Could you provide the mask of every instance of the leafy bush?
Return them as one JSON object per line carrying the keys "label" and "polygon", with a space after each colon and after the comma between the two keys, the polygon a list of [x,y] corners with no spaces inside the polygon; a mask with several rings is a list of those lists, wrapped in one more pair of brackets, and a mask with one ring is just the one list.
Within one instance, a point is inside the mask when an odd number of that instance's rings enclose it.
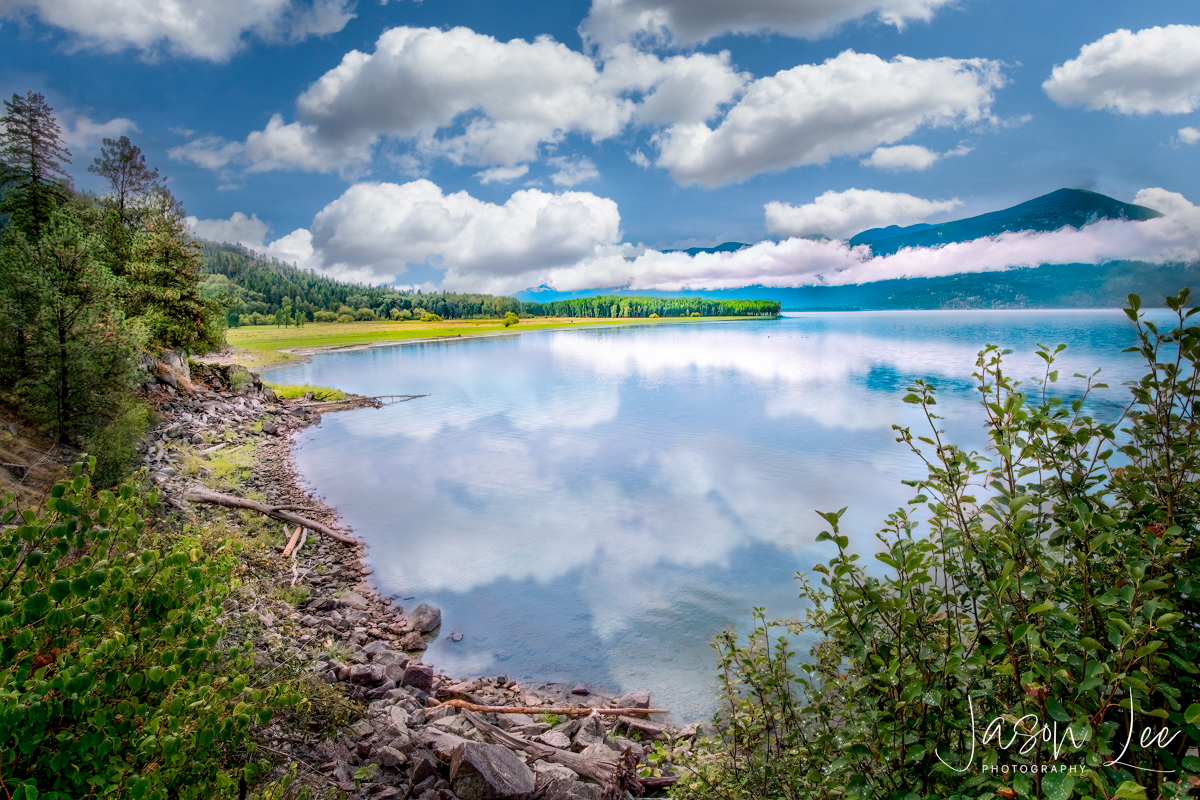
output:
{"label": "leafy bush", "polygon": [[1069,400],[1053,394],[1055,351],[1039,348],[1046,372],[1027,389],[1003,373],[1003,353],[991,345],[980,353],[976,377],[990,436],[991,461],[947,442],[937,424],[934,387],[919,380],[904,401],[922,406],[931,428],[925,436],[897,426],[898,439],[927,463],[927,477],[909,483],[917,492],[910,504],[928,509],[928,534],[916,536],[917,518],[902,508],[889,516],[876,548],[883,570],[866,571],[838,524],[844,510],[821,514],[831,527],[817,538],[835,543],[838,555],[818,567],[820,586],[800,576],[809,629],[819,637],[807,660],[798,663],[787,635],[803,629],[796,623],[769,623],[762,609],[755,609],[756,627],[745,646],[729,631],[716,640],[727,708],[719,717],[726,736],[680,761],[685,774],[672,796],[679,798],[1101,797],[1177,796],[1200,771],[1200,760],[1186,753],[1200,742],[1200,694],[1197,683],[1200,570],[1196,542],[1200,495],[1200,329],[1188,323],[1186,290],[1167,300],[1179,326],[1161,331],[1138,315],[1140,300],[1131,294],[1129,311],[1149,373],[1131,386],[1133,400],[1119,421],[1098,421],[1085,412],[1095,376],[1084,376]]}
{"label": "leafy bush", "polygon": [[347,313],[345,313],[338,316],[336,321],[339,323],[345,323],[354,322],[355,320],[354,316]]}
{"label": "leafy bush", "polygon": [[101,486],[115,486],[128,476],[136,459],[138,446],[145,437],[151,425],[151,412],[146,404],[136,399],[128,399],[119,408],[112,419],[103,426],[85,436],[83,442],[89,452],[96,454],[95,482]]}
{"label": "leafy bush", "polygon": [[328,311],[318,311],[313,314],[315,322],[334,322],[338,320],[338,315],[336,312]]}
{"label": "leafy bush", "polygon": [[654,319],[659,318],[659,315],[656,313],[651,313],[648,317]]}
{"label": "leafy bush", "polygon": [[359,308],[354,315],[356,320],[361,321],[373,321],[377,319],[375,311],[369,308]]}
{"label": "leafy bush", "polygon": [[512,312],[508,312],[503,319],[503,325],[507,328],[520,322],[519,316]]}
{"label": "leafy bush", "polygon": [[422,314],[419,321],[426,322],[439,322],[444,320],[440,315],[433,313],[427,312]]}
{"label": "leafy bush", "polygon": [[250,762],[257,746],[248,738],[252,724],[268,722],[275,708],[305,702],[302,696],[250,684],[250,661],[244,650],[218,648],[223,633],[215,621],[230,584],[232,558],[219,546],[209,552],[195,539],[170,542],[146,529],[143,498],[135,484],[126,484],[117,492],[92,492],[84,465],[75,465],[72,481],[54,486],[44,512],[17,511],[11,496],[6,497],[0,516],[7,528],[0,539],[0,773],[14,798],[68,798],[105,795],[138,798],[206,798],[241,781],[253,779],[267,764]]}

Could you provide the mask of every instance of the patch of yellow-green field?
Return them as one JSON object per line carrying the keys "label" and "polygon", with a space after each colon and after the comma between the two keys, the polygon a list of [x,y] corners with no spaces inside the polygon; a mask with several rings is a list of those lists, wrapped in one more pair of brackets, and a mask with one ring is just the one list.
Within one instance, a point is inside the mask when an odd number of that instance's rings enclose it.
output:
{"label": "patch of yellow-green field", "polygon": [[322,349],[414,340],[466,337],[504,333],[515,334],[533,330],[564,329],[602,325],[672,323],[742,319],[746,317],[666,317],[658,319],[638,318],[554,318],[524,319],[520,323],[507,328],[498,320],[449,320],[441,322],[387,321],[343,323],[308,323],[302,327],[248,326],[226,331],[226,340],[238,351],[237,360],[254,368],[285,363],[300,355]]}

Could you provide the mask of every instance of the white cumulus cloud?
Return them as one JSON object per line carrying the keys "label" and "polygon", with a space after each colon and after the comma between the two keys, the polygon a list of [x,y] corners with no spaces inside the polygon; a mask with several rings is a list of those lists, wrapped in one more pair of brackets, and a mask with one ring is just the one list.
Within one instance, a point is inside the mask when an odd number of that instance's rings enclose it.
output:
{"label": "white cumulus cloud", "polygon": [[551,175],[551,181],[556,185],[570,187],[598,177],[599,173],[592,161],[585,157],[578,157],[574,159],[562,156],[548,158],[548,163],[557,168],[557,172]]}
{"label": "white cumulus cloud", "polygon": [[1200,129],[1193,127],[1186,127],[1179,129],[1178,134],[1179,139],[1186,144],[1195,144],[1200,142]]}
{"label": "white cumulus cloud", "polygon": [[1125,29],[1118,30],[1082,47],[1077,57],[1053,68],[1051,77],[1043,83],[1043,89],[1050,98],[1060,105],[1081,105],[1092,110],[1104,109],[1124,114],[1180,114],[1192,112],[1200,105],[1200,26],[1171,25],[1150,28],[1134,33]]}
{"label": "white cumulus cloud", "polygon": [[494,182],[498,182],[502,183],[511,181],[521,177],[528,173],[529,169],[527,163],[513,167],[495,167],[475,173],[475,177],[479,178],[481,184],[485,185]]}
{"label": "white cumulus cloud", "polygon": [[531,42],[519,39],[504,42],[462,27],[448,29],[398,27],[383,32],[371,54],[353,50],[298,97],[294,122],[275,114],[263,130],[251,133],[242,145],[205,136],[172,151],[178,157],[201,163],[246,163],[251,172],[283,169],[361,171],[370,163],[375,147],[386,138],[407,143],[424,156],[444,157],[458,164],[511,167],[536,160],[543,145],[555,145],[572,132],[597,142],[617,136],[636,119],[645,125],[705,121],[735,99],[751,76],[735,71],[727,54],[694,53],[663,58],[623,45],[608,50],[599,62],[544,35]]}
{"label": "white cumulus cloud", "polygon": [[810,203],[798,206],[776,202],[768,203],[765,208],[767,230],[775,235],[794,236],[821,233],[834,237],[847,238],[866,229],[890,225],[907,225],[923,221],[936,214],[948,211],[962,203],[956,198],[942,201],[925,199],[909,194],[868,190],[850,189],[843,192],[827,191]]}
{"label": "white cumulus cloud", "polygon": [[[309,229],[299,229],[261,248],[269,255],[345,279],[374,283],[391,282],[411,265],[427,262],[447,270],[442,286],[480,291],[512,291],[524,287],[523,276],[540,277],[547,269],[573,264],[614,247],[620,238],[620,218],[616,202],[585,192],[549,193],[534,189],[517,191],[502,205],[484,202],[464,192],[446,194],[435,184],[422,178],[408,183],[358,182],[317,213]],[[248,220],[234,218],[250,236]]]}
{"label": "white cumulus cloud", "polygon": [[776,32],[811,39],[825,34],[845,22],[873,15],[883,22],[901,28],[909,21],[928,21],[939,8],[952,0],[736,0],[595,0],[581,29],[587,39],[609,44],[639,36],[647,36],[693,44],[726,33]]}
{"label": "white cumulus cloud", "polygon": [[996,89],[1005,83],[996,61],[942,58],[924,60],[899,56],[887,62],[875,55],[846,51],[822,64],[798,66],[753,82],[716,128],[700,123],[674,125],[657,136],[660,153],[656,165],[667,168],[678,183],[714,187],[749,178],[755,174],[809,164],[821,164],[838,155],[858,155],[905,138],[921,127],[960,126],[988,118]]}
{"label": "white cumulus cloud", "polygon": [[138,127],[132,120],[125,118],[114,118],[104,123],[94,122],[87,116],[68,113],[62,115],[64,122],[62,129],[63,139],[69,147],[81,151],[93,150],[99,147],[105,138],[116,139],[123,135],[139,131]]}
{"label": "white cumulus cloud", "polygon": [[867,158],[862,160],[861,164],[891,171],[920,171],[928,168],[941,158],[941,154],[919,145],[899,145],[890,147],[879,147]]}
{"label": "white cumulus cloud", "polygon": [[237,243],[262,252],[264,247],[263,242],[269,230],[269,225],[258,219],[256,214],[252,214],[248,217],[242,212],[234,212],[228,220],[212,219],[201,220],[193,216],[188,216],[187,221],[194,233],[198,236],[212,241],[221,242]]}
{"label": "white cumulus cloud", "polygon": [[239,142],[229,142],[219,136],[203,136],[168,150],[168,155],[174,159],[188,161],[210,170],[220,170],[241,157],[245,147]]}
{"label": "white cumulus cloud", "polygon": [[245,47],[250,36],[266,41],[298,41],[313,35],[327,35],[341,30],[354,17],[350,0],[214,0],[7,0],[0,0],[0,19],[20,20],[30,16],[73,34],[78,46],[108,52],[135,49],[152,58],[162,53],[223,62]]}

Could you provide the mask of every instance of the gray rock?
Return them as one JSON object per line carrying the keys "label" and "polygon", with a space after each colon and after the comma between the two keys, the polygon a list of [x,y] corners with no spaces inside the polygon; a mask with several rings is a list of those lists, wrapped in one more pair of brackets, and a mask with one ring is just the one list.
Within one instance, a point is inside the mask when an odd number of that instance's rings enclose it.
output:
{"label": "gray rock", "polygon": [[350,682],[358,685],[375,687],[381,684],[386,680],[383,669],[375,665],[357,664],[350,668],[350,673],[349,678]]}
{"label": "gray rock", "polygon": [[576,684],[571,690],[572,695],[586,695],[590,694],[589,690],[581,684]]}
{"label": "gray rock", "polygon": [[262,432],[271,435],[278,435],[279,431],[278,425],[273,422],[265,419],[262,424]]}
{"label": "gray rock", "polygon": [[535,782],[539,788],[557,780],[572,781],[578,780],[578,776],[571,770],[563,765],[542,760],[538,760],[531,765],[535,775]]}
{"label": "gray rock", "polygon": [[380,653],[387,649],[386,643],[382,641],[377,640],[369,643],[363,648],[363,652],[372,659]]}
{"label": "gray rock", "polygon": [[415,631],[423,633],[432,631],[441,626],[441,613],[439,609],[428,604],[422,603],[408,615],[409,626]]}
{"label": "gray rock", "polygon": [[520,726],[531,724],[535,722],[532,716],[524,714],[502,714],[498,715],[498,727],[507,730]]}
{"label": "gray rock", "polygon": [[620,748],[613,743],[604,741],[591,744],[584,748],[579,754],[592,759],[601,760],[611,760],[615,761],[620,754]]}
{"label": "gray rock", "polygon": [[362,610],[366,610],[368,606],[366,599],[357,593],[353,592],[349,592],[339,599],[339,606],[346,607]]}
{"label": "gray rock", "polygon": [[650,694],[645,691],[635,691],[624,694],[617,698],[616,703],[619,708],[650,708]]}
{"label": "gray rock", "polygon": [[389,663],[383,665],[384,674],[386,678],[393,681],[398,685],[402,685],[405,672],[409,660],[405,657],[403,660],[399,660]]}
{"label": "gray rock", "polygon": [[406,651],[422,651],[429,647],[419,633],[413,631],[402,636],[399,642],[399,646]]}
{"label": "gray rock", "polygon": [[182,423],[176,423],[169,426],[165,431],[165,435],[170,438],[179,438],[183,436],[184,429]]}
{"label": "gray rock", "polygon": [[603,800],[603,792],[600,786],[575,780],[567,780],[559,778],[550,782],[546,787],[541,800]]}
{"label": "gray rock", "polygon": [[402,678],[401,685],[413,687],[427,693],[431,691],[433,679],[433,667],[425,664],[411,663],[405,669]]}
{"label": "gray rock", "polygon": [[536,737],[537,740],[546,745],[560,749],[569,749],[571,744],[570,738],[559,731],[555,730],[549,730]]}
{"label": "gray rock", "polygon": [[451,760],[450,779],[453,792],[462,800],[499,800],[503,798],[522,798],[532,793],[536,786],[534,774],[519,757],[505,747],[474,742],[465,742],[454,749]]}
{"label": "gray rock", "polygon": [[373,760],[382,767],[389,768],[395,768],[403,764],[407,761],[407,757],[401,752],[389,746],[382,746],[376,750]]}
{"label": "gray rock", "polygon": [[422,751],[420,757],[416,759],[410,778],[414,785],[419,784],[431,777],[436,777],[439,773],[437,760],[430,753]]}
{"label": "gray rock", "polygon": [[409,660],[407,656],[401,652],[386,649],[376,654],[372,659],[373,663],[383,666],[400,663],[403,667]]}
{"label": "gray rock", "polygon": [[353,735],[359,739],[370,736],[374,733],[374,727],[370,721],[366,719],[361,719],[350,726],[350,730]]}
{"label": "gray rock", "polygon": [[623,727],[630,731],[635,731],[649,738],[659,740],[666,738],[666,726],[643,719],[626,716],[618,716],[617,727]]}
{"label": "gray rock", "polygon": [[592,744],[603,742],[605,738],[605,730],[600,716],[593,714],[583,720],[578,731],[574,736],[572,742],[573,749],[579,751]]}

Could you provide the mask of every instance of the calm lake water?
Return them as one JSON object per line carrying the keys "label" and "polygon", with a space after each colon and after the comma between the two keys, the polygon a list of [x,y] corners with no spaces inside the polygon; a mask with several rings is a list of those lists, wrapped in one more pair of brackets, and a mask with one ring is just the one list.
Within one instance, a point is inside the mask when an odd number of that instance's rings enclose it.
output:
{"label": "calm lake water", "polygon": [[268,373],[270,381],[327,385],[366,395],[428,393],[429,397],[376,409],[331,414],[297,437],[296,457],[303,476],[368,544],[379,589],[402,596],[407,609],[426,601],[443,609],[443,629],[425,658],[450,675],[507,675],[524,683],[577,681],[614,690],[645,689],[679,721],[710,717],[717,688],[711,638],[728,625],[747,630],[750,607],[764,605],[771,616],[800,616],[795,575],[832,554],[813,540],[825,524],[813,511],[848,507],[842,528],[866,554],[875,550],[874,534],[887,514],[912,496],[900,480],[924,476],[917,459],[895,442],[891,426],[925,424],[901,398],[914,378],[936,383],[943,426],[953,442],[982,448],[982,416],[971,378],[977,351],[987,342],[1013,348],[1008,373],[1021,378],[1042,374],[1034,345],[1067,343],[1059,366],[1063,376],[1100,367],[1113,389],[1095,396],[1096,413],[1115,414],[1127,392],[1119,384],[1142,375],[1137,357],[1118,353],[1133,342],[1133,328],[1120,311],[799,313],[775,320],[651,325],[523,334],[332,353]]}

